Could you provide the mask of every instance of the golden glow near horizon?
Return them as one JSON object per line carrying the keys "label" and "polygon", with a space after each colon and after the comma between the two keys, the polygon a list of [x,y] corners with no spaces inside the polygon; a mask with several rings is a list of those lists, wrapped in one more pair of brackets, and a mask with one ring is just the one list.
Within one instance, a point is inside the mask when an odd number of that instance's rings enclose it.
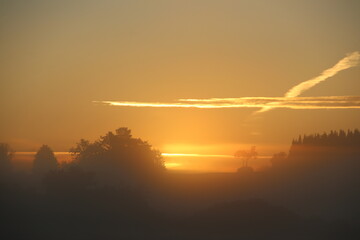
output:
{"label": "golden glow near horizon", "polygon": [[166,168],[169,169],[176,168],[182,165],[179,163],[170,162],[166,162],[165,165]]}
{"label": "golden glow near horizon", "polygon": [[[221,158],[234,158],[234,155],[229,155],[211,154],[200,154],[182,153],[162,153],[161,155],[165,157],[204,157]],[[258,156],[258,158],[267,158],[265,159],[272,157],[270,156]]]}
{"label": "golden glow near horizon", "polygon": [[[242,159],[236,158],[232,155],[220,154],[211,154],[189,153],[161,153],[165,161],[165,167],[169,170],[183,171],[190,172],[236,172],[241,165]],[[28,168],[31,168],[31,163],[33,160],[36,152],[16,152],[13,159],[16,166],[22,163],[26,163],[29,165]],[[269,160],[272,156],[258,156],[258,159],[251,163],[251,166],[256,170],[261,168],[270,164]],[[54,152],[55,155],[59,163],[71,162],[72,158],[70,152]],[[20,168],[24,168],[24,167],[20,165]]]}
{"label": "golden glow near horizon", "polygon": [[197,154],[181,153],[163,153],[160,155],[167,157],[215,157],[228,158],[232,158],[235,156],[229,155],[219,155],[203,154]]}
{"label": "golden glow near horizon", "polygon": [[[162,155],[165,159],[165,165],[167,169],[174,170],[184,171],[207,172],[236,172],[241,165],[242,159],[240,158],[235,158],[234,155],[206,154],[182,153],[162,153]],[[271,156],[258,156],[256,160],[250,163],[253,168],[257,170],[270,165],[270,160]]]}

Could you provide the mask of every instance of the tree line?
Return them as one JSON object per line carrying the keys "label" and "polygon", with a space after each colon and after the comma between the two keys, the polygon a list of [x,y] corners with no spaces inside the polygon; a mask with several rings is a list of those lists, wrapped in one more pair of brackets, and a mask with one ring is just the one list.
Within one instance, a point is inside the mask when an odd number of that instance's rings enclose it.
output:
{"label": "tree line", "polygon": [[[59,176],[62,173],[77,169],[88,172],[93,172],[99,184],[135,185],[139,187],[143,186],[161,174],[165,169],[164,161],[159,151],[153,148],[148,142],[141,139],[133,137],[129,128],[122,127],[113,132],[110,131],[93,142],[83,139],[78,142],[75,147],[71,148],[70,151],[74,161],[60,164],[51,148],[47,145],[42,145],[36,153],[34,157],[32,172],[35,176],[42,178],[50,174]],[[0,170],[5,173],[11,171],[11,161],[14,152],[10,148],[8,144],[0,143]]]}
{"label": "tree line", "polygon": [[332,130],[328,133],[325,132],[321,134],[318,133],[314,134],[300,136],[292,141],[292,145],[302,145],[325,146],[360,146],[360,131],[357,129],[353,130],[349,130],[347,131],[343,130],[335,131]]}

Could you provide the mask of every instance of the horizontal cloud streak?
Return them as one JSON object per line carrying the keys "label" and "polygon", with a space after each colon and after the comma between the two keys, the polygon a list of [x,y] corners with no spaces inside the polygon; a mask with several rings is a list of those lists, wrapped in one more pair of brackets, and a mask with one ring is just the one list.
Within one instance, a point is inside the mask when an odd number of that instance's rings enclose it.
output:
{"label": "horizontal cloud streak", "polygon": [[208,109],[231,108],[259,108],[261,109],[254,113],[264,112],[276,108],[303,109],[360,109],[360,96],[337,96],[315,97],[299,97],[300,94],[331,77],[341,71],[358,65],[360,60],[360,52],[354,52],[349,54],[332,67],[322,72],[320,76],[303,82],[295,86],[286,92],[285,97],[252,97],[230,98],[189,99],[180,99],[176,102],[165,103],[155,102],[143,102],[121,101],[94,101],[94,102],[112,106],[129,107],[142,107],[165,108],[193,108]]}
{"label": "horizontal cloud streak", "polygon": [[220,103],[222,102],[226,103],[232,102],[230,103],[241,102],[250,102],[269,103],[281,101],[301,101],[303,102],[308,101],[306,102],[315,101],[337,101],[335,102],[344,101],[358,101],[360,100],[360,96],[321,96],[317,97],[264,97],[251,97],[229,98],[220,98],[198,99],[180,99],[177,101],[184,102],[203,102],[201,103],[214,102]]}
{"label": "horizontal cloud streak", "polygon": [[[179,101],[195,104],[202,103],[208,105],[213,105],[214,102],[216,106],[229,104],[233,107],[258,107],[262,108],[254,113],[264,112],[276,108],[311,109],[332,108],[358,108],[357,102],[347,102],[352,101],[351,97],[339,97],[335,96],[315,98],[298,98],[299,95],[318,84],[335,75],[341,71],[358,65],[360,61],[360,52],[354,52],[349,54],[332,67],[322,72],[320,76],[314,78],[303,82],[293,87],[285,93],[284,97],[266,97],[220,98],[198,99],[179,99]],[[345,98],[342,103],[339,98]],[[329,102],[334,99],[337,102]],[[311,99],[316,99],[311,103]]]}
{"label": "horizontal cloud streak", "polygon": [[179,100],[180,102],[169,103],[149,102],[112,101],[94,101],[94,102],[112,106],[129,107],[142,107],[165,108],[196,108],[207,109],[230,108],[278,108],[301,109],[360,109],[360,96],[327,96],[325,97],[261,97],[227,98],[201,99],[187,99]]}

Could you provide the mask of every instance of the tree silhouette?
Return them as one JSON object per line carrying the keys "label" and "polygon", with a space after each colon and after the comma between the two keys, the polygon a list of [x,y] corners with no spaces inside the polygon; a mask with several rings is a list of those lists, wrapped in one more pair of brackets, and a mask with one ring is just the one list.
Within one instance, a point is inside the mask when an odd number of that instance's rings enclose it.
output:
{"label": "tree silhouette", "polygon": [[8,144],[4,143],[0,143],[0,174],[2,174],[2,175],[10,172],[11,170],[11,161],[13,154]]}
{"label": "tree silhouette", "polygon": [[92,143],[86,140],[81,139],[77,146],[69,150],[74,157],[74,163],[86,170],[96,172],[98,179],[102,180],[106,183],[114,184],[115,183],[137,184],[150,179],[165,169],[163,159],[159,151],[152,149],[152,146],[139,138],[133,138],[131,134],[131,130],[123,127],[116,130],[115,133],[109,132]]}
{"label": "tree silhouette", "polygon": [[37,175],[43,175],[48,172],[52,170],[56,170],[58,166],[58,163],[56,158],[53,152],[50,147],[46,145],[42,145],[36,154],[35,157],[33,164],[33,173]]}
{"label": "tree silhouette", "polygon": [[239,150],[233,155],[237,158],[242,158],[243,160],[243,162],[242,167],[247,169],[249,160],[253,160],[256,159],[258,154],[256,150],[256,146],[252,146],[249,151],[243,150]]}

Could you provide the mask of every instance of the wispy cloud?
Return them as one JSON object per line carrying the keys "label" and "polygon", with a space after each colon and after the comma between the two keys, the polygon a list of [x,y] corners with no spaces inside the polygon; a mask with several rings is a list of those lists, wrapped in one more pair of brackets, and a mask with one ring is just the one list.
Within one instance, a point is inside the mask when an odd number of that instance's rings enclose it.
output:
{"label": "wispy cloud", "polygon": [[[288,98],[292,97],[296,97],[300,95],[304,92],[315,86],[320,83],[335,75],[339,72],[346,69],[357,66],[359,64],[360,56],[359,51],[358,53],[357,51],[347,55],[346,57],[342,59],[332,67],[324,71],[318,76],[309,80],[304,81],[288,90],[285,94],[284,96]],[[274,108],[274,104],[271,103],[270,106],[266,106],[254,113],[259,113],[268,111]]]}
{"label": "wispy cloud", "polygon": [[261,108],[254,113],[264,112],[276,108],[303,109],[360,109],[360,96],[337,96],[315,97],[299,97],[299,95],[336,74],[341,71],[358,65],[360,61],[360,52],[353,52],[342,59],[332,67],[322,72],[319,76],[303,82],[293,87],[287,91],[283,97],[252,97],[230,98],[219,98],[197,99],[180,99],[176,102],[160,103],[162,102],[144,102],[122,101],[95,101],[93,102],[112,106],[129,107],[142,107],[165,108],[193,108],[208,109],[231,108]]}
{"label": "wispy cloud", "polygon": [[147,102],[111,101],[96,101],[94,102],[113,106],[132,107],[142,107],[165,108],[201,108],[206,109],[229,108],[264,108],[268,107],[275,108],[304,109],[360,109],[360,96],[327,96],[325,97],[252,97],[237,98],[197,99],[187,99],[179,100],[180,102],[169,103]]}
{"label": "wispy cloud", "polygon": [[309,80],[303,82],[291,88],[290,90],[286,92],[285,97],[296,97],[298,96],[307,90],[335,75],[339,72],[358,65],[360,60],[360,56],[359,52],[354,52],[350,54],[349,54],[332,67],[324,71],[318,76]]}

